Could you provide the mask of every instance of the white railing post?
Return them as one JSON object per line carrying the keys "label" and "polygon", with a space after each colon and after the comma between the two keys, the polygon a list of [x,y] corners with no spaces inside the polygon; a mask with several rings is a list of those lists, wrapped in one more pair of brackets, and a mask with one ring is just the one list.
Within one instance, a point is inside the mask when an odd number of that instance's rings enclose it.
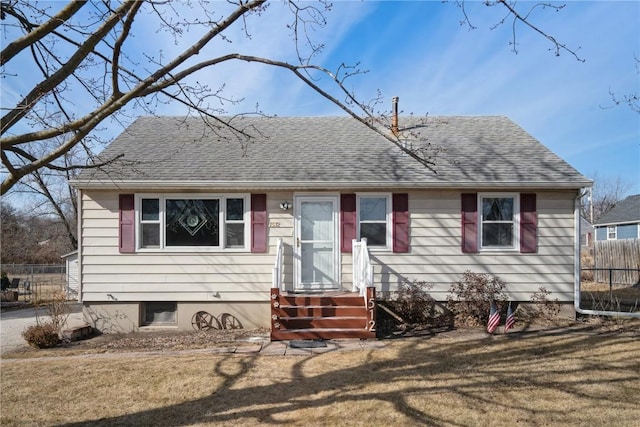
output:
{"label": "white railing post", "polygon": [[359,241],[353,238],[352,243],[352,292],[355,292],[359,290],[361,277],[360,276],[361,271],[360,266],[361,246]]}
{"label": "white railing post", "polygon": [[282,238],[278,238],[276,248],[276,258],[272,274],[272,287],[285,291],[282,288],[283,283],[282,278],[283,253],[283,242]]}
{"label": "white railing post", "polygon": [[352,279],[353,283],[352,290],[354,292],[359,291],[361,296],[366,296],[366,288],[373,286],[373,267],[371,263],[367,245],[367,241],[364,237],[359,243],[355,238],[352,242]]}

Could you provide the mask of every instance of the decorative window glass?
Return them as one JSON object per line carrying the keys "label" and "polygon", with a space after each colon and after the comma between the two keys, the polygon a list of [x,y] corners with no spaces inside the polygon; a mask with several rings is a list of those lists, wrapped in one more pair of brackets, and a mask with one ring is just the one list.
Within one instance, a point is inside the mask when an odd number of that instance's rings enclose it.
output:
{"label": "decorative window glass", "polygon": [[518,199],[514,196],[480,196],[482,212],[481,215],[481,248],[486,249],[512,249],[517,247],[516,236],[517,238],[517,207]]}
{"label": "decorative window glass", "polygon": [[247,197],[229,196],[209,196],[205,197],[183,196],[174,196],[153,197],[140,196],[137,207],[138,211],[138,246],[142,249],[186,249],[191,248],[195,250],[204,249],[244,249],[247,245],[246,240],[249,214],[247,210]]}
{"label": "decorative window glass", "polygon": [[391,217],[390,210],[390,199],[389,195],[360,195],[358,198],[358,204],[357,208],[358,214],[358,238],[367,238],[367,245],[374,248],[388,248],[390,245],[390,235],[391,229],[389,222]]}
{"label": "decorative window glass", "polygon": [[165,216],[166,220],[165,231],[165,247],[180,246],[209,246],[216,247],[220,245],[219,233],[220,225],[219,223],[220,203],[219,199],[166,199],[165,204]]}

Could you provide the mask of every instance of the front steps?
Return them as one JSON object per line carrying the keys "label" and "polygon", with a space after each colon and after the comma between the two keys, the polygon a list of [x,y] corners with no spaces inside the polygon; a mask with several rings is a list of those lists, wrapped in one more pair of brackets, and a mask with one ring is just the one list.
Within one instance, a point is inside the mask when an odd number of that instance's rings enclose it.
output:
{"label": "front steps", "polygon": [[367,305],[364,298],[356,293],[306,294],[298,294],[280,293],[279,289],[271,288],[271,341],[306,339],[336,339],[359,338],[364,339],[376,337],[375,326],[375,288],[367,288]]}

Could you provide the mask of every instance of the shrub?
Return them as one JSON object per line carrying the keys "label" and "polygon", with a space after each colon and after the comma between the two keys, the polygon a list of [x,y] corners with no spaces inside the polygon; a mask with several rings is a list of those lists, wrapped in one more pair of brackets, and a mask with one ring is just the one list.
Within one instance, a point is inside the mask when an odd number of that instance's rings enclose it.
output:
{"label": "shrub", "polygon": [[463,280],[455,283],[451,286],[447,302],[447,307],[454,314],[456,324],[464,326],[477,326],[485,324],[489,316],[491,300],[499,306],[504,306],[504,302],[507,301],[507,296],[503,291],[505,287],[505,283],[498,277],[487,274],[483,274],[466,271],[463,275]]}
{"label": "shrub", "polygon": [[66,297],[65,293],[61,291],[57,291],[52,297],[46,308],[46,313],[51,317],[51,322],[60,335],[64,326],[71,312],[71,307]]}
{"label": "shrub", "polygon": [[413,281],[415,282],[406,282],[400,285],[394,305],[400,316],[409,324],[426,323],[434,316],[435,306],[435,301],[428,291],[434,286],[424,282]]}
{"label": "shrub", "polygon": [[22,334],[25,340],[33,347],[41,349],[54,347],[60,343],[60,340],[57,329],[53,323],[41,323],[43,324],[33,325],[27,328]]}
{"label": "shrub", "polygon": [[581,263],[582,269],[580,275],[582,281],[594,281],[594,271],[591,269],[595,267],[593,256],[590,251],[582,249],[581,254]]}
{"label": "shrub", "polygon": [[561,309],[558,298],[551,300],[550,297],[551,292],[541,286],[538,291],[533,294],[530,300],[531,304],[525,315],[531,320],[539,320],[550,321],[556,319]]}
{"label": "shrub", "polygon": [[452,327],[452,320],[450,314],[428,293],[434,285],[424,282],[415,281],[411,282],[407,281],[400,285],[397,292],[391,297],[378,302],[377,321],[377,329],[379,337],[385,337],[395,334],[403,334],[409,331],[421,331],[431,328]]}

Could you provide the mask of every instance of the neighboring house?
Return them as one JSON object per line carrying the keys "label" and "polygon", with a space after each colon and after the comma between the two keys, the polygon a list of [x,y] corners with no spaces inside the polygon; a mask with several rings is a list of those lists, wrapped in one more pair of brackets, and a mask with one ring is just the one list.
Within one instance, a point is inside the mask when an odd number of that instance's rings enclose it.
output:
{"label": "neighboring house", "polygon": [[593,247],[594,241],[594,235],[595,229],[587,219],[581,217],[580,222],[580,245],[586,247]]}
{"label": "neighboring house", "polygon": [[609,240],[640,239],[640,194],[630,196],[619,202],[606,214],[594,224],[597,241]]}
{"label": "neighboring house", "polygon": [[79,293],[79,282],[78,259],[78,251],[74,251],[61,256],[61,257],[65,262],[66,282],[65,291],[67,298],[72,299],[78,299]]}
{"label": "neighboring house", "polygon": [[579,195],[591,182],[506,117],[437,117],[424,121],[400,117],[400,132],[414,149],[436,148],[434,172],[404,153],[380,135],[350,117],[233,118],[231,128],[211,129],[200,118],[140,117],[101,154],[103,160],[122,155],[118,162],[84,172],[72,183],[79,191],[81,301],[87,318],[101,331],[129,331],[159,325],[190,329],[199,312],[230,318],[242,327],[281,325],[280,319],[271,320],[272,278],[278,240],[283,240],[283,292],[308,297],[314,293],[352,289],[352,239],[368,238],[376,292],[383,297],[407,282],[423,281],[432,285],[431,296],[445,302],[451,285],[467,271],[497,275],[507,283],[506,291],[512,301],[528,301],[542,286],[561,302],[573,302],[579,256]]}

